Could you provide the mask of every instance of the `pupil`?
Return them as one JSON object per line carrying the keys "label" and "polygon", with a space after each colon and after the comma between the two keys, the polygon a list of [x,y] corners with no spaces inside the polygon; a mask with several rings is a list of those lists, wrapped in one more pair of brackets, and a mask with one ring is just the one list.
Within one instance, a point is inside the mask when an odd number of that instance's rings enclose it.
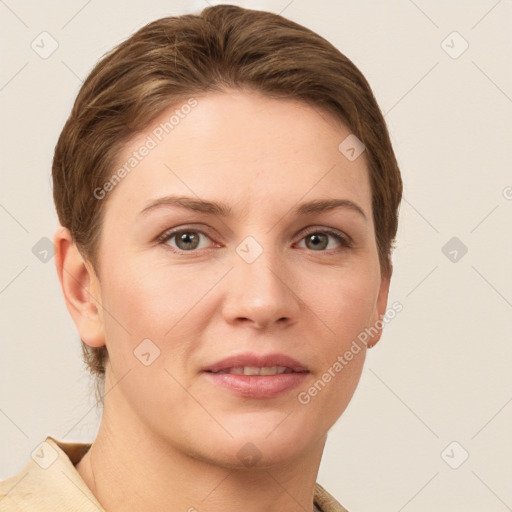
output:
{"label": "pupil", "polygon": [[[309,239],[312,243],[314,248],[315,247],[319,247],[319,243],[321,245],[325,245],[325,240],[325,235],[313,234],[309,236]],[[322,240],[322,236],[324,239],[324,240]]]}
{"label": "pupil", "polygon": [[[184,233],[179,237],[179,241],[186,245],[185,249],[195,248],[197,245],[197,236],[193,234],[188,233]],[[194,245],[192,246],[194,247],[190,247],[190,244]]]}

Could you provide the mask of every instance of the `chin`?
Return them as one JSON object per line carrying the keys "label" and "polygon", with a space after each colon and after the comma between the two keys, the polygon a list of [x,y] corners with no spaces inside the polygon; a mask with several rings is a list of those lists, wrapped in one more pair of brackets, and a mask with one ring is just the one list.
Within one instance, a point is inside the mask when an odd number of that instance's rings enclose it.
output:
{"label": "chin", "polygon": [[291,414],[279,411],[278,413],[268,414],[249,414],[243,415],[235,420],[224,421],[223,424],[233,437],[227,435],[209,436],[211,446],[207,448],[208,453],[216,459],[216,463],[231,468],[265,468],[288,463],[299,457],[313,447],[319,438],[323,437],[321,432],[311,431],[310,426],[297,422],[298,418],[293,418],[295,414]]}
{"label": "chin", "polygon": [[212,450],[208,449],[206,454],[202,458],[210,463],[229,469],[248,470],[269,469],[276,466],[285,465],[291,463],[305,451],[306,447],[299,445],[293,440],[279,438],[277,443],[259,439],[243,441],[240,439],[231,440],[222,447],[212,447]]}

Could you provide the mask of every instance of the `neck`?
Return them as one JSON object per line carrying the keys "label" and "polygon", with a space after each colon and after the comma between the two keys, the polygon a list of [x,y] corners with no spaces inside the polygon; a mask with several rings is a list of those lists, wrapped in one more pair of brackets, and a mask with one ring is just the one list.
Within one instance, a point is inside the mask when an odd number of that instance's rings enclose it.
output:
{"label": "neck", "polygon": [[262,468],[231,467],[201,459],[148,431],[122,398],[122,394],[113,389],[105,399],[102,422],[96,439],[89,450],[77,466],[78,472],[105,510],[116,512],[139,510],[151,511],[172,510],[194,512],[209,512],[237,508],[249,512],[313,512],[314,489],[326,436],[321,437],[306,453],[287,461]]}

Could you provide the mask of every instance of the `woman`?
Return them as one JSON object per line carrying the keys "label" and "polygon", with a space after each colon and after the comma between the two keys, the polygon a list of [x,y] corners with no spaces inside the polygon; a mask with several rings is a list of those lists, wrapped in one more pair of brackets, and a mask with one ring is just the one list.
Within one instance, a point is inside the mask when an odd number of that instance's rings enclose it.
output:
{"label": "woman", "polygon": [[207,8],[199,15],[163,18],[147,25],[103,58],[84,82],[56,147],[53,165],[54,198],[61,225],[55,234],[56,264],[66,303],[82,340],[85,361],[97,380],[104,411],[97,437],[92,444],[68,443],[49,437],[22,472],[0,484],[1,510],[165,510],[214,511],[237,508],[249,511],[346,511],[316,480],[328,431],[345,410],[357,386],[366,352],[381,336],[392,269],[391,256],[403,186],[383,116],[363,75],[336,48],[312,31],[274,14],[221,5]]}

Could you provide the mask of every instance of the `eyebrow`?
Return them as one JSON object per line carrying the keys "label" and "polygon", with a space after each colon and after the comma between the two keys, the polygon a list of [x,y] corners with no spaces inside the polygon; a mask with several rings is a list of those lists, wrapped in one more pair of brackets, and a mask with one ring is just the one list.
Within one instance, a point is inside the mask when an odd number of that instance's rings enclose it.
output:
{"label": "eyebrow", "polygon": [[[233,216],[233,210],[227,204],[220,202],[209,201],[197,198],[183,196],[170,195],[158,198],[152,201],[139,212],[138,216],[145,216],[151,211],[164,206],[176,206],[193,211],[223,217],[228,217]],[[323,200],[314,200],[300,204],[292,209],[292,213],[297,216],[303,216],[330,211],[340,208],[347,209],[356,212],[367,222],[367,218],[362,208],[351,200],[343,199],[327,199]]]}

